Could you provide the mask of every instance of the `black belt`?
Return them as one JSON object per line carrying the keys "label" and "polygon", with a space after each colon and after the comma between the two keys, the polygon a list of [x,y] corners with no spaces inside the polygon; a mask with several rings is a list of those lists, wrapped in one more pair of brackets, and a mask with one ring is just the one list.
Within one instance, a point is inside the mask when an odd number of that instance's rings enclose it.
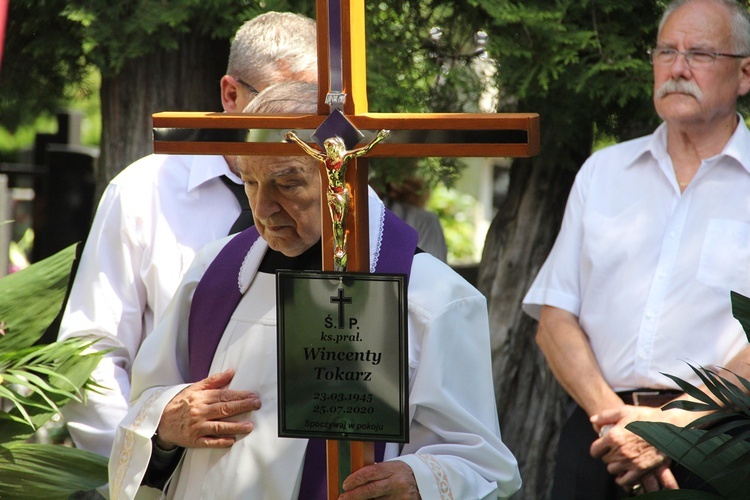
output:
{"label": "black belt", "polygon": [[637,406],[660,407],[685,393],[677,390],[636,389],[638,390],[619,392],[616,394],[622,399],[625,404]]}

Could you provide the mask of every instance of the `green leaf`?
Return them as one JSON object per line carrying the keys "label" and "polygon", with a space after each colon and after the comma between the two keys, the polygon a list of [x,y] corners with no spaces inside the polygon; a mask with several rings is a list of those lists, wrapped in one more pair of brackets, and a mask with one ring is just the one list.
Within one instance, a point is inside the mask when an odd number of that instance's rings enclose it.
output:
{"label": "green leaf", "polygon": [[[9,420],[0,421],[0,443],[12,443],[27,440],[34,431],[58,412],[45,403],[45,398],[38,394],[34,394],[28,398],[21,398],[17,395],[14,396],[15,400],[24,406],[18,406],[8,414],[0,411],[0,418],[5,417]],[[80,390],[87,382],[91,373],[101,358],[102,352],[81,355],[76,353],[59,361],[56,367],[57,376],[49,380],[50,385],[57,387],[64,385],[65,390],[72,390],[81,395]],[[58,407],[64,405],[72,397],[62,394],[52,392],[45,396],[52,401]],[[78,344],[79,349],[83,346],[90,345],[90,340],[82,339],[70,339],[72,344]],[[0,384],[0,395],[4,394],[4,387]],[[57,347],[64,343],[56,342]]]}
{"label": "green leaf", "polygon": [[733,291],[730,293],[733,316],[739,321],[744,330],[749,342],[750,340],[750,298]]}
{"label": "green leaf", "polygon": [[6,334],[0,338],[0,352],[17,351],[32,345],[39,339],[58,313],[63,301],[75,252],[75,244],[57,253],[22,270],[4,277],[0,281],[0,321],[4,322]]}
{"label": "green leaf", "polygon": [[750,468],[735,465],[750,453],[750,442],[739,440],[731,447],[724,449],[722,453],[709,457],[714,450],[732,439],[729,435],[722,435],[706,440],[701,440],[707,431],[696,429],[681,429],[670,424],[651,422],[633,422],[626,427],[709,483],[725,498],[740,499],[750,498]]}
{"label": "green leaf", "polygon": [[676,400],[668,403],[662,407],[663,410],[676,409],[681,409],[687,411],[708,411],[715,410],[717,406],[716,404],[710,404],[700,403],[688,400]]}
{"label": "green leaf", "polygon": [[101,486],[107,483],[107,458],[85,451],[60,445],[28,444],[17,444],[10,446],[0,446],[0,489],[3,498],[12,498],[17,500],[66,499],[75,491],[90,490]]}
{"label": "green leaf", "polygon": [[[706,456],[706,460],[711,460],[732,447],[747,440],[747,433],[742,433],[735,435],[730,435],[733,437],[717,447]],[[701,438],[700,442],[707,441],[722,434],[729,435],[729,434],[716,431],[724,429],[728,431],[731,430],[728,426],[721,426],[723,429],[712,429],[707,432],[705,436]],[[730,464],[735,467],[740,466],[746,467],[750,462],[745,461],[746,465],[740,463],[742,459],[737,459],[734,463]]]}
{"label": "green leaf", "polygon": [[12,403],[15,407],[24,417],[24,421],[28,423],[28,425],[34,428],[31,418],[25,409],[17,394],[0,385],[0,396],[6,399]]}
{"label": "green leaf", "polygon": [[[7,415],[8,421],[0,427],[0,443],[8,444],[25,440],[39,427],[55,414],[60,412],[59,408],[71,399],[80,400],[84,399],[82,390],[104,352],[93,352],[89,354],[83,354],[96,340],[91,338],[74,338],[46,345],[37,345],[10,352],[0,350],[0,366],[4,367],[5,371],[0,371],[6,382],[23,386],[28,391],[28,395],[21,395],[11,387],[0,386],[4,393],[15,406]],[[6,415],[0,411],[0,416]]]}
{"label": "green leaf", "polygon": [[[718,409],[719,405],[709,396],[699,389],[691,384],[677,377],[664,373],[661,374],[671,379],[688,395],[702,402],[711,407],[711,409]],[[701,374],[698,375],[703,378]],[[696,369],[691,366],[691,368]]]}
{"label": "green leaf", "polygon": [[49,397],[43,391],[36,387],[27,383],[26,384],[24,380],[8,374],[6,374],[5,377],[6,381],[15,384],[22,385],[32,392],[33,394],[37,394],[47,405],[46,407],[56,413],[59,409]]}

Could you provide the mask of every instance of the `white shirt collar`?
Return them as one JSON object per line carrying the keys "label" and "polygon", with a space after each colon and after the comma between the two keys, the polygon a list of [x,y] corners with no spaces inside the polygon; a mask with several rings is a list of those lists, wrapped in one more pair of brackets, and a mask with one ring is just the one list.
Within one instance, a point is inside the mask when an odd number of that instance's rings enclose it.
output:
{"label": "white shirt collar", "polygon": [[188,181],[188,193],[210,180],[221,176],[226,175],[237,183],[241,183],[241,180],[232,172],[223,156],[217,155],[195,155],[190,157],[190,173]]}
{"label": "white shirt collar", "polygon": [[[734,159],[750,174],[750,131],[743,117],[739,114],[737,114],[739,122],[734,132],[720,154],[714,157],[728,156]],[[668,158],[667,145],[667,122],[662,122],[652,135],[650,140],[644,142],[642,147],[633,151],[633,156],[628,165],[632,165],[644,154],[648,152],[652,154],[655,159],[662,160]]]}

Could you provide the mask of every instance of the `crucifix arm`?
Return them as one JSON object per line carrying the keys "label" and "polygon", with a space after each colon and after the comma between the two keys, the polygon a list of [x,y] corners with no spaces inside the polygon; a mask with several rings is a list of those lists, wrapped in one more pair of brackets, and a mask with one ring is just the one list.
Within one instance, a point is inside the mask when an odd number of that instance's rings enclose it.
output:
{"label": "crucifix arm", "polygon": [[368,144],[358,149],[353,150],[346,154],[343,161],[348,161],[349,159],[362,156],[368,152],[378,143],[387,138],[390,134],[390,130],[380,130],[375,138]]}
{"label": "crucifix arm", "polygon": [[292,131],[288,131],[285,135],[285,138],[298,144],[306,153],[319,161],[326,161],[326,155],[319,151],[313,148],[303,141]]}

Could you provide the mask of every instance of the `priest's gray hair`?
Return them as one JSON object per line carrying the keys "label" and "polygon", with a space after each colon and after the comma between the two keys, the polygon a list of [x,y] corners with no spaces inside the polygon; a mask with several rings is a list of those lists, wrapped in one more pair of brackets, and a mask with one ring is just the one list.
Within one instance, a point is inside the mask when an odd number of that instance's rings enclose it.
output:
{"label": "priest's gray hair", "polygon": [[306,113],[317,114],[318,84],[299,81],[289,81],[276,84],[266,88],[257,95],[246,107],[243,112],[248,113],[276,114],[291,113]]}
{"label": "priest's gray hair", "polygon": [[287,80],[317,81],[317,51],[316,24],[312,19],[296,13],[271,11],[260,15],[246,22],[236,33],[231,45],[226,74],[240,79],[256,88],[263,88],[274,83]]}
{"label": "priest's gray hair", "polygon": [[[750,18],[747,7],[742,6],[736,0],[710,0],[727,8],[730,13],[730,27],[732,35],[732,50],[738,54],[750,54]],[[675,0],[668,4],[663,14],[659,25],[658,32],[660,33],[667,19],[675,10],[684,5],[698,0]]]}

